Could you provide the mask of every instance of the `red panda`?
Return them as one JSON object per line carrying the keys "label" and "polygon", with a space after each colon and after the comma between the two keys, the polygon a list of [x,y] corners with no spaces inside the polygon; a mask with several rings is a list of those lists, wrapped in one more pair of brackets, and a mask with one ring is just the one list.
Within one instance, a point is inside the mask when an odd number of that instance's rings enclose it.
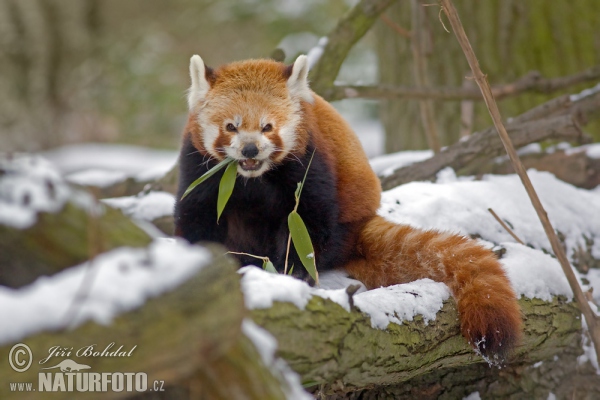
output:
{"label": "red panda", "polygon": [[[298,211],[306,224],[314,246],[318,271],[342,268],[369,288],[392,285],[427,278],[447,284],[456,300],[463,335],[474,348],[492,359],[502,360],[520,340],[522,328],[520,308],[507,276],[493,253],[472,240],[459,235],[392,224],[376,214],[380,205],[381,187],[355,134],[333,107],[309,88],[307,57],[301,56],[290,66],[270,60],[251,60],[227,64],[215,70],[206,67],[200,56],[194,55],[190,63],[191,86],[188,93],[189,117],[184,132],[180,160],[179,186],[175,211],[175,233],[191,242],[214,241],[222,243],[231,251],[269,257],[278,270],[283,270],[288,240],[287,216],[295,206],[294,190],[304,176],[309,160],[313,157],[301,198]],[[209,178],[182,200],[182,195],[191,183],[225,157],[236,159],[238,176],[234,190],[217,224],[217,194],[222,171]],[[308,278],[292,245],[289,257],[296,276]],[[242,265],[257,263],[255,259],[239,255]]]}

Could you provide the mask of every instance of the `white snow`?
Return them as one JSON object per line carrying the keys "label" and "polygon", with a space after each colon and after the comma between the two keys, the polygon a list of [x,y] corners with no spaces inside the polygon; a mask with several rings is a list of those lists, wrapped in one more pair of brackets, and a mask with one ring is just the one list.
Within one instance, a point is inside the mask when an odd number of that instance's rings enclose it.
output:
{"label": "white snow", "polygon": [[331,290],[310,287],[307,283],[287,275],[269,273],[260,268],[252,266],[247,266],[240,269],[239,273],[243,275],[241,282],[246,306],[250,309],[259,309],[270,308],[274,302],[290,302],[300,309],[304,309],[312,296],[316,295],[324,298],[328,298],[337,303],[349,312],[350,308],[348,296],[343,288]]}
{"label": "white snow", "polygon": [[321,37],[318,41],[317,45],[309,50],[307,56],[309,68],[314,67],[322,55],[325,47],[328,42],[328,37]]}
{"label": "white snow", "polygon": [[65,176],[66,180],[74,184],[85,186],[94,186],[102,188],[108,187],[120,182],[125,181],[128,177],[126,173],[121,171],[112,171],[92,168],[72,173]]}
{"label": "white snow", "polygon": [[102,171],[123,173],[139,181],[144,181],[159,178],[171,169],[178,159],[178,152],[170,150],[156,150],[137,146],[93,143],[82,144],[63,146],[43,153],[43,156],[55,164],[62,174],[68,174],[90,170],[90,176],[107,181],[111,174],[101,178],[98,172]]}
{"label": "white snow", "polygon": [[480,395],[478,391],[476,391],[463,398],[462,400],[481,400],[481,399]]}
{"label": "white snow", "polygon": [[0,223],[19,229],[25,229],[33,225],[37,221],[37,212],[47,212],[54,213],[59,211],[69,199],[84,207],[89,208],[93,207],[92,198],[88,194],[71,190],[51,163],[41,157],[35,155],[21,154],[6,155],[0,153]]}
{"label": "white snow", "polygon": [[[354,305],[371,316],[371,323],[374,328],[385,329],[390,322],[400,324],[405,320],[412,321],[415,315],[422,315],[425,321],[434,320],[437,312],[450,295],[449,289],[444,284],[424,279],[414,282],[366,291],[359,291],[353,297]],[[290,302],[300,309],[304,309],[306,305],[313,295],[330,299],[350,311],[348,295],[343,288],[337,289],[312,288],[307,283],[286,275],[269,273],[257,267],[249,266],[239,270],[242,275],[242,285],[246,306],[250,309],[257,309],[270,308],[274,302]],[[341,272],[337,272],[333,274],[338,276],[333,280],[339,282]],[[353,284],[354,280],[347,279],[347,284]]]}
{"label": "white snow", "polygon": [[378,156],[370,159],[370,163],[373,170],[380,176],[388,176],[392,174],[394,170],[426,159],[432,157],[433,153],[431,150],[417,150],[413,151],[406,151]]}
{"label": "white snow", "polygon": [[575,153],[584,151],[589,158],[596,159],[600,159],[600,143],[591,143],[593,144],[589,144],[576,147],[567,149],[565,154],[569,155]]}
{"label": "white snow", "polygon": [[123,213],[135,219],[148,221],[152,221],[163,216],[172,215],[175,202],[175,197],[171,193],[159,191],[145,193],[143,192],[135,196],[130,196],[114,198],[104,199],[102,201],[112,207],[121,209]]}
{"label": "white snow", "polygon": [[501,244],[507,251],[500,261],[507,273],[515,292],[519,295],[529,298],[538,298],[547,301],[551,301],[553,296],[562,295],[570,299],[574,296],[558,260],[542,252],[517,243],[511,243],[505,242]]}
{"label": "white snow", "polygon": [[[496,244],[515,241],[488,212],[488,208],[492,208],[513,230],[520,239],[538,249],[551,249],[538,217],[517,175],[498,176],[494,175],[485,175],[481,181],[462,179],[454,181],[446,175],[443,183],[419,182],[412,182],[383,193],[380,214],[392,222],[402,223],[426,229],[439,229],[464,234],[475,234]],[[578,246],[585,246],[584,235],[590,238],[600,238],[600,202],[597,193],[577,188],[559,180],[550,173],[531,170],[528,173],[533,183],[555,229],[564,234],[569,257],[573,256],[573,250]]]}
{"label": "white snow", "polygon": [[314,398],[303,389],[299,375],[291,369],[283,359],[274,356],[277,349],[277,341],[268,331],[257,325],[249,319],[242,320],[242,332],[251,340],[258,351],[264,364],[277,376],[285,383],[282,388],[287,399],[292,400],[310,400]]}
{"label": "white snow", "polygon": [[445,284],[426,279],[422,279],[410,283],[375,289],[354,295],[354,304],[362,311],[370,315],[372,328],[386,329],[390,322],[402,325],[402,321],[412,321],[415,315],[422,315],[425,322],[435,320],[437,312],[442,308],[443,302],[450,297],[450,291]]}
{"label": "white snow", "polygon": [[[181,240],[169,239],[157,239],[147,248],[119,248],[100,255],[92,261],[62,271],[50,277],[40,277],[30,285],[17,289],[0,286],[0,321],[11,321],[0,330],[0,345],[17,341],[38,331],[49,331],[68,327],[72,328],[91,320],[101,324],[108,324],[119,314],[140,307],[150,298],[155,297],[174,288],[192,276],[211,261],[210,253],[206,249],[196,246],[192,246]],[[79,298],[84,288],[85,297]],[[85,282],[91,282],[88,287]]]}
{"label": "white snow", "polygon": [[600,83],[595,86],[591,88],[585,89],[579,93],[570,95],[570,101],[575,102],[580,100],[585,97],[590,96],[598,92],[600,92]]}

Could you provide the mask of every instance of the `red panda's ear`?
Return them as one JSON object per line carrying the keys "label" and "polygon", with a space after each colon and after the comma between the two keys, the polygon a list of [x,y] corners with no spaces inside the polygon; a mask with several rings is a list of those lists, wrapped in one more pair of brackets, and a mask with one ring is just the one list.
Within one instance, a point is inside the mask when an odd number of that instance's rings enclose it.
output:
{"label": "red panda's ear", "polygon": [[287,86],[292,98],[298,99],[313,103],[314,99],[311,91],[309,87],[307,78],[309,69],[307,58],[305,55],[300,55],[291,67],[291,72],[287,81]]}
{"label": "red panda's ear", "polygon": [[206,67],[201,57],[197,55],[193,55],[190,60],[190,69],[191,85],[188,91],[188,106],[191,111],[198,103],[200,101],[204,99],[211,86],[212,69]]}

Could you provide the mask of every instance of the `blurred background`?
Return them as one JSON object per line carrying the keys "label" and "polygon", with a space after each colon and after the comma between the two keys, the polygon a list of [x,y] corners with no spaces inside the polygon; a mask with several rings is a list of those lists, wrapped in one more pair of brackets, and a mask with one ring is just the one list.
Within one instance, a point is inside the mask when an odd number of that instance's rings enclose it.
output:
{"label": "blurred background", "polygon": [[[84,142],[133,144],[162,149],[177,149],[187,113],[185,91],[189,84],[188,64],[191,54],[200,54],[208,65],[214,66],[240,59],[269,57],[277,47],[284,50],[288,63],[301,53],[306,53],[334,28],[337,22],[357,1],[351,0],[175,0],[168,1],[115,0],[0,0],[0,149],[35,151]],[[527,0],[454,0],[484,71],[492,84],[511,83],[535,69],[545,77],[558,77],[577,73],[600,63],[600,17],[597,0]],[[411,45],[411,0],[393,4],[353,49],[344,64],[337,79],[337,83],[415,86],[414,60]],[[373,100],[347,99],[334,104],[356,129],[370,157],[394,151],[428,148],[416,100]],[[440,22],[438,6],[422,7],[420,31],[422,58],[427,62],[428,84],[433,87],[457,87],[474,85],[466,78],[468,66],[453,34],[447,33]],[[482,103],[433,100],[432,105],[435,126],[443,146],[454,143],[461,133],[461,109],[472,107],[472,131],[490,126],[491,122]],[[574,93],[591,85],[587,83],[550,94],[525,93],[502,100],[500,104],[504,117],[514,116],[561,93]],[[597,122],[586,127],[586,132],[599,139],[600,129]]]}

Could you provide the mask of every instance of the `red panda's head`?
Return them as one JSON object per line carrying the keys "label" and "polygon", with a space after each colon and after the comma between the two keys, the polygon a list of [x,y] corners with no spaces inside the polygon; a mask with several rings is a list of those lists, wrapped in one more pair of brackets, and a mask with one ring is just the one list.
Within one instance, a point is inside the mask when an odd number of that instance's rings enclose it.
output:
{"label": "red panda's head", "polygon": [[308,65],[306,56],[299,56],[293,65],[289,66],[270,60],[251,60],[229,64],[214,71],[205,67],[204,62],[197,54],[190,59],[191,86],[188,93],[188,103],[192,121],[196,122],[199,129],[194,130],[192,142],[220,161],[228,156],[238,161],[238,173],[246,177],[258,177],[275,165],[282,162],[286,157],[300,146],[305,146],[305,139],[300,129],[302,120],[301,111],[301,102],[313,103],[313,96],[307,83]]}

